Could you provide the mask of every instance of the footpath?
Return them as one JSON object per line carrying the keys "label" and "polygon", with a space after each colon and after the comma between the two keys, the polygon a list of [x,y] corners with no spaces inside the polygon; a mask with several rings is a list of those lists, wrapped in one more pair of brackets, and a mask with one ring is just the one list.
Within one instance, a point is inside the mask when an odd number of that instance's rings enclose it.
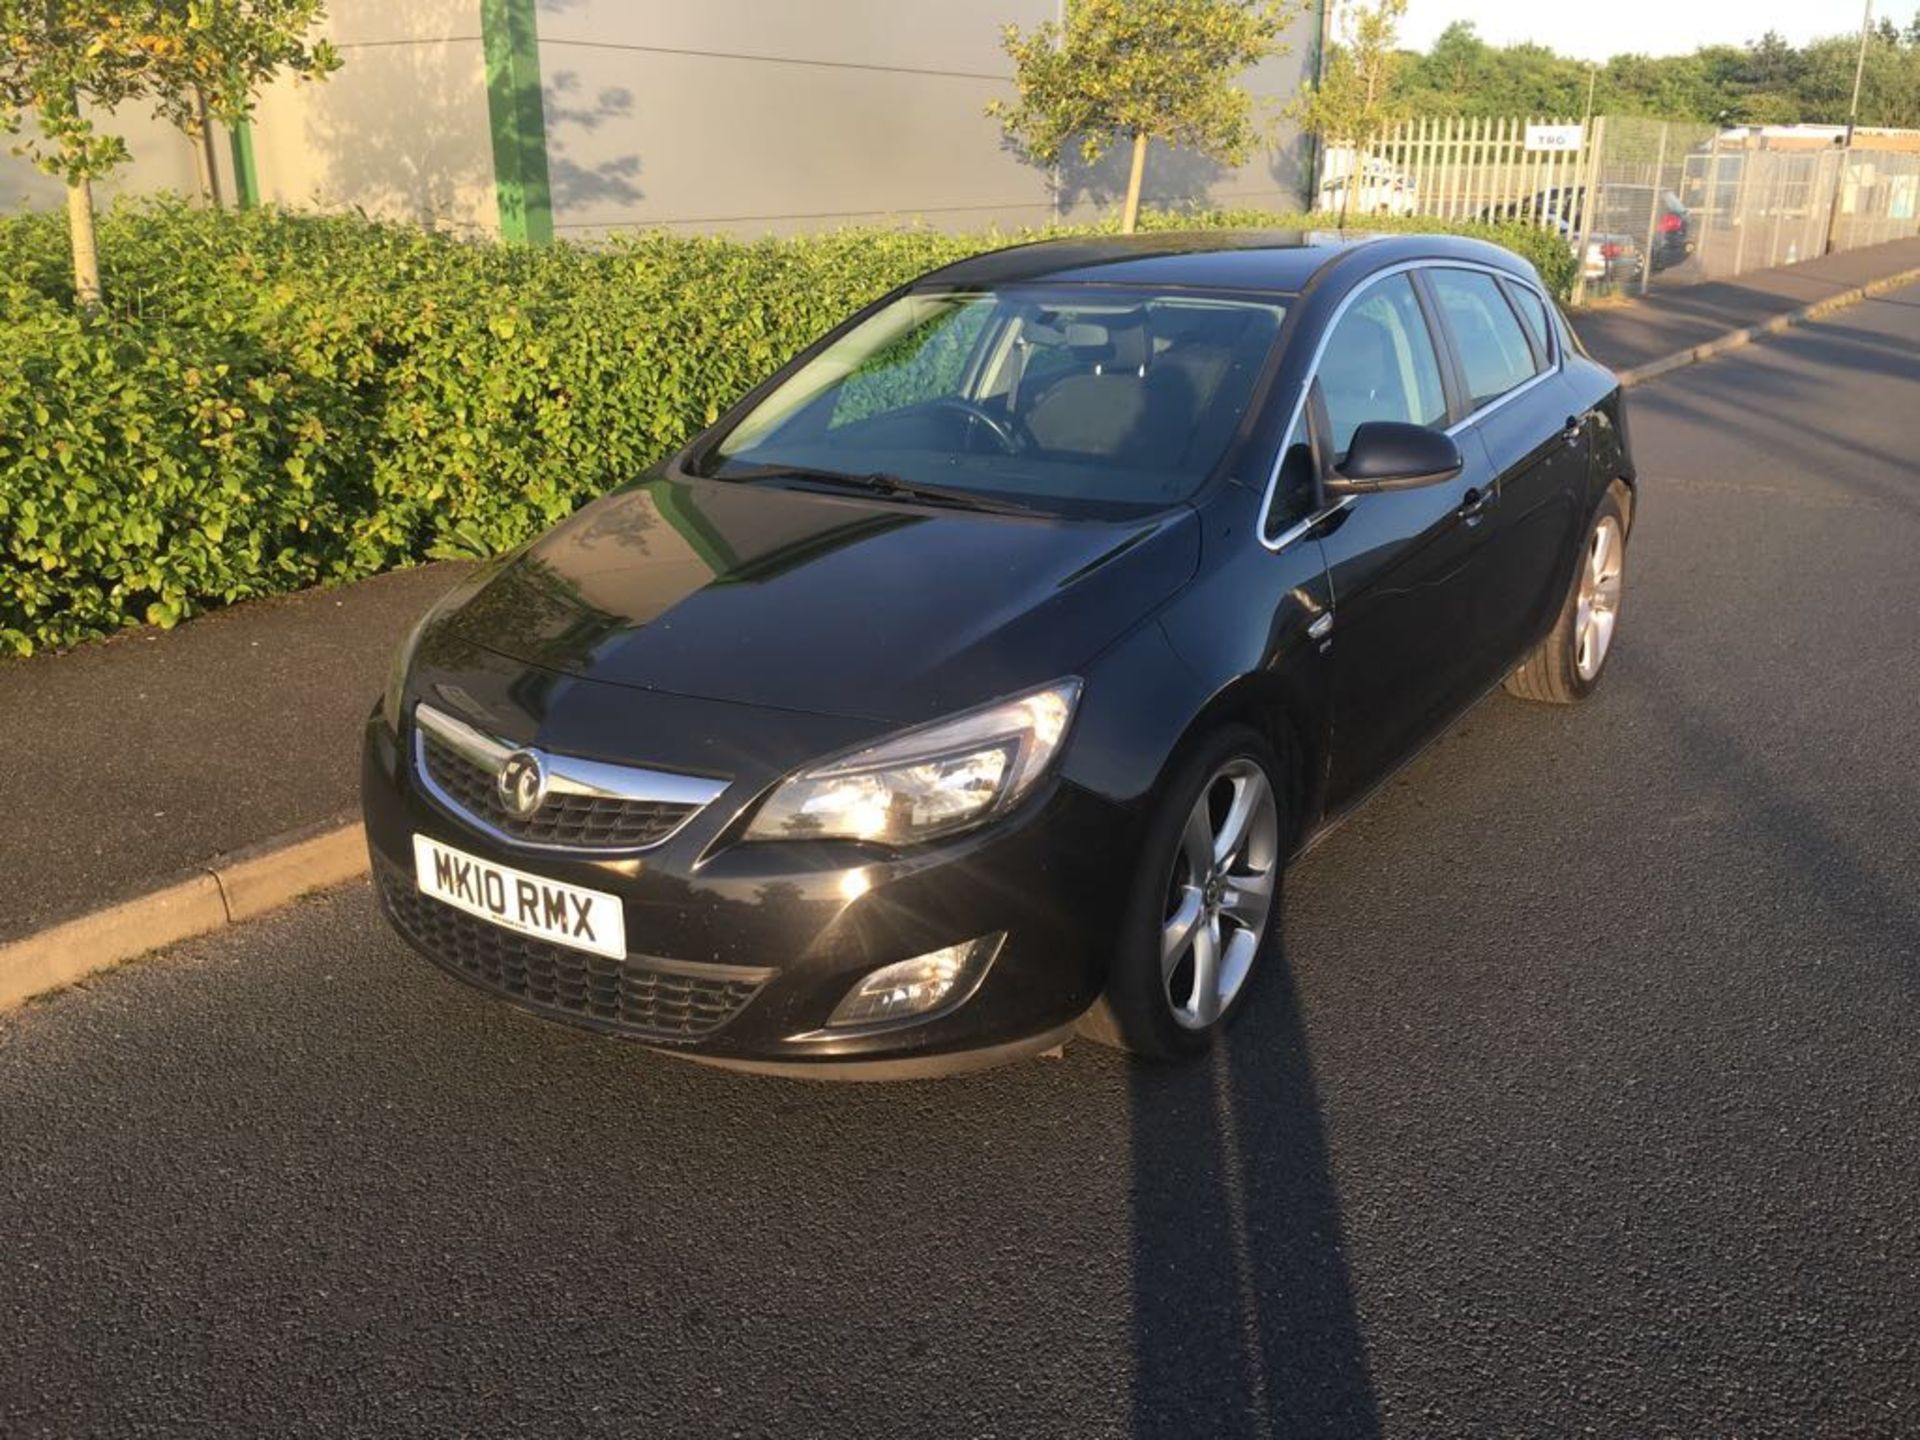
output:
{"label": "footpath", "polygon": [[1628,371],[1720,341],[1731,334],[1773,323],[1801,309],[1845,300],[1852,292],[1920,270],[1920,236],[1768,270],[1751,272],[1730,280],[1665,286],[1657,280],[1647,296],[1625,304],[1592,308],[1574,315],[1576,330],[1595,358],[1617,370]]}
{"label": "footpath", "polygon": [[0,664],[0,717],[4,717],[7,751],[0,778],[7,879],[0,893],[0,945],[72,915],[120,901],[283,835],[354,818],[361,726],[382,686],[390,657],[412,623],[460,574],[458,565],[430,565],[332,589],[243,604],[190,621],[171,631],[138,630],[69,651]]}
{"label": "footpath", "polygon": [[[0,1009],[108,964],[247,917],[362,872],[365,861],[355,822],[360,732],[399,641],[419,614],[456,580],[461,567],[441,563],[345,586],[237,606],[169,631],[137,631],[68,652],[0,663],[0,713],[7,741],[0,777],[7,883],[0,891]],[[1647,298],[1577,314],[1574,326],[1592,353],[1632,383],[1750,339],[1757,328],[1791,323],[1805,308],[1849,303],[1862,287],[1886,288],[1894,277],[1920,278],[1920,237],[1721,282],[1655,288]]]}

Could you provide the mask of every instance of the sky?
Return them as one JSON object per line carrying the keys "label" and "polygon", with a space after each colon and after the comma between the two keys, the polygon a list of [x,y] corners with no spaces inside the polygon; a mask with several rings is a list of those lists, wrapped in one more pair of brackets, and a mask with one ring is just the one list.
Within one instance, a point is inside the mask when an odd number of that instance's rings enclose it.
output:
{"label": "sky", "polygon": [[[1603,4],[1542,0],[1410,0],[1400,28],[1401,44],[1424,51],[1447,24],[1460,19],[1474,22],[1482,38],[1502,45],[1532,40],[1578,58],[1603,60],[1617,53],[1637,52],[1655,55],[1688,53],[1704,43],[1743,43],[1773,29],[1795,44],[1823,35],[1858,32],[1861,16],[1860,0],[1608,0]],[[1875,0],[1874,16],[1888,15],[1904,28],[1920,0]]]}

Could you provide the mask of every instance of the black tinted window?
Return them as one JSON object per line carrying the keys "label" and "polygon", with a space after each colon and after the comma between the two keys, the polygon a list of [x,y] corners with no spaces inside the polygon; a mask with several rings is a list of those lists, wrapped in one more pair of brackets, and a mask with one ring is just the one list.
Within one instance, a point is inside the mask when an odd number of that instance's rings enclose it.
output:
{"label": "black tinted window", "polygon": [[1473,407],[1483,406],[1532,377],[1537,366],[1521,325],[1492,276],[1483,272],[1440,268],[1428,272],[1434,291],[1452,332]]}
{"label": "black tinted window", "polygon": [[1336,455],[1344,453],[1359,424],[1381,420],[1436,426],[1446,419],[1446,404],[1435,348],[1410,280],[1403,273],[1374,284],[1343,315],[1330,336],[1317,373],[1332,432],[1331,442]]}

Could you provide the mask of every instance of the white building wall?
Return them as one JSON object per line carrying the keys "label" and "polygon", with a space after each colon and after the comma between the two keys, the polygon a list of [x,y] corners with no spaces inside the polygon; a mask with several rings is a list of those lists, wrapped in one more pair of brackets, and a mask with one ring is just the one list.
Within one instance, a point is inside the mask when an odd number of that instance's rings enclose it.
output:
{"label": "white building wall", "polygon": [[[321,83],[289,78],[276,81],[260,97],[251,127],[260,199],[290,206],[362,210],[369,214],[458,230],[495,233],[498,229],[478,0],[334,0],[322,30],[342,51],[343,68]],[[110,122],[127,141],[134,159],[95,188],[97,200],[124,194],[199,193],[192,144],[176,129],[135,110]],[[0,207],[51,208],[65,203],[62,183],[0,149]],[[226,133],[220,130],[214,146],[223,194],[230,204],[237,194]]]}
{"label": "white building wall", "polygon": [[[120,114],[104,113],[96,117],[97,128],[103,133],[119,135],[128,144],[135,161],[94,185],[96,204],[104,204],[119,196],[171,191],[192,194],[197,190],[197,173],[192,144],[178,129],[140,109],[130,107]],[[65,204],[65,184],[59,177],[43,173],[27,158],[9,153],[15,137],[0,136],[0,211],[59,208]],[[33,118],[24,120],[22,138],[38,136]]]}
{"label": "white building wall", "polygon": [[[643,225],[748,233],[796,231],[877,219],[920,219],[948,230],[1044,223],[1059,213],[1081,219],[1114,207],[1125,185],[1126,154],[1113,154],[1091,170],[1075,160],[1063,167],[1057,204],[1050,176],[1011,153],[984,106],[1014,92],[999,34],[1007,21],[1027,27],[1058,13],[1053,0],[539,0],[540,53],[556,235],[586,236]],[[1155,147],[1145,189],[1149,204],[1215,203],[1287,208],[1299,202],[1306,188],[1291,132],[1237,172]],[[1308,66],[1317,20],[1302,19],[1292,53],[1258,67],[1245,82],[1259,95],[1281,101],[1292,96]]]}
{"label": "white building wall", "polygon": [[497,232],[485,66],[477,0],[333,0],[325,30],[341,52],[342,67],[323,82],[279,80],[262,96],[251,127],[261,200],[324,210],[358,208],[371,215],[462,231]]}
{"label": "white building wall", "polygon": [[[537,0],[537,14],[555,234],[579,239],[646,225],[747,234],[796,232],[870,220],[919,220],[951,231],[1089,218],[1118,206],[1128,156],[1118,150],[1090,169],[1072,158],[1055,177],[1020,160],[1004,144],[986,102],[1013,94],[1000,26],[1052,19],[1061,0]],[[261,199],[291,206],[348,209],[465,232],[498,233],[479,0],[332,0],[325,31],[342,52],[343,68],[324,82],[278,80],[261,97],[251,130]],[[1147,203],[1291,207],[1305,198],[1304,146],[1288,130],[1238,171],[1155,146],[1147,170]],[[98,189],[103,196],[198,189],[191,146],[173,128],[136,113],[122,121],[135,161]],[[1291,54],[1259,66],[1244,83],[1273,106],[1292,96],[1310,63],[1317,18],[1298,21]],[[63,189],[24,160],[0,154],[0,206],[57,206]],[[236,193],[224,134],[216,147],[225,196]]]}

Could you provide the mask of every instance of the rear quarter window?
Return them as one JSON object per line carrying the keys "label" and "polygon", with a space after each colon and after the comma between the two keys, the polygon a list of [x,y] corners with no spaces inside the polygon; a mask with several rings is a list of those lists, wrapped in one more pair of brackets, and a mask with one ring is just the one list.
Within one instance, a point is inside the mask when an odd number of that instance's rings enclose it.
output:
{"label": "rear quarter window", "polygon": [[1502,286],[1535,344],[1537,353],[1543,363],[1551,365],[1553,356],[1550,324],[1544,301],[1527,286],[1502,281]]}

